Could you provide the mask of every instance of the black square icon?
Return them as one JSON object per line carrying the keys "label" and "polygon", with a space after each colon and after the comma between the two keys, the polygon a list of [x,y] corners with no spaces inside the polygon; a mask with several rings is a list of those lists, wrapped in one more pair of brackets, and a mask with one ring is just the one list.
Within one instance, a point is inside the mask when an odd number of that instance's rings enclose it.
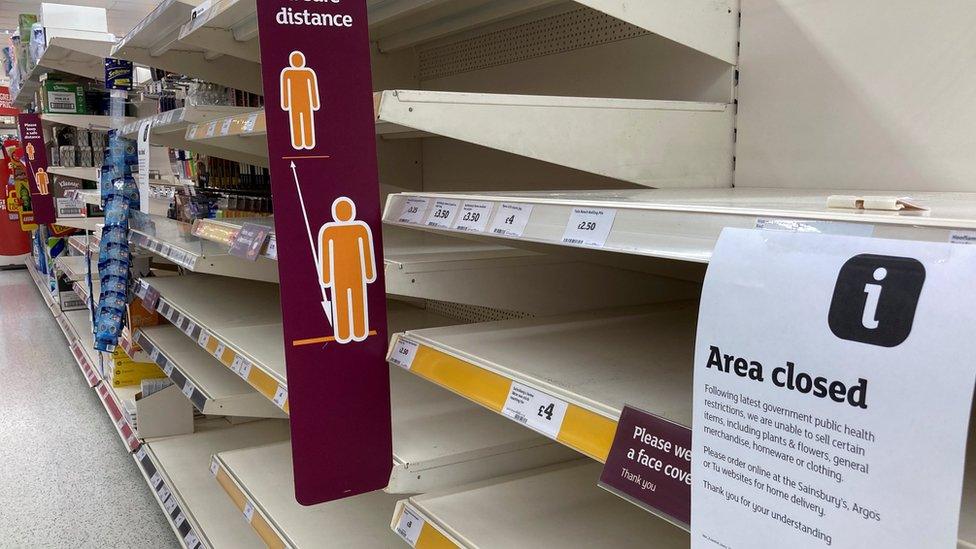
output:
{"label": "black square icon", "polygon": [[911,332],[917,305],[925,279],[926,272],[923,264],[914,258],[862,254],[849,259],[840,270],[833,293],[828,319],[829,328],[838,338],[885,347],[895,347],[905,341]]}

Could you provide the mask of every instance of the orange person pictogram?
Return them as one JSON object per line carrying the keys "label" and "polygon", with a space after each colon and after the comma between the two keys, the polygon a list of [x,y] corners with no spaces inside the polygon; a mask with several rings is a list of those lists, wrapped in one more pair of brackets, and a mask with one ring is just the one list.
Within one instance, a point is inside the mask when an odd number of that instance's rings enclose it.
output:
{"label": "orange person pictogram", "polygon": [[39,167],[35,174],[35,180],[38,187],[38,190],[41,195],[49,195],[49,177],[43,168]]}
{"label": "orange person pictogram", "polygon": [[373,240],[370,227],[364,222],[356,220],[356,208],[354,202],[346,197],[340,197],[332,203],[332,216],[335,221],[324,224],[319,232],[318,242],[321,284],[332,291],[331,317],[334,328],[335,340],[339,343],[344,343],[364,341],[369,336],[369,324],[366,285],[376,280],[375,256],[373,250]]}
{"label": "orange person pictogram", "polygon": [[32,143],[28,142],[25,147],[25,151],[29,161],[33,161],[35,158],[35,148]]}
{"label": "orange person pictogram", "polygon": [[282,69],[280,76],[281,109],[289,113],[290,117],[291,143],[292,147],[297,150],[306,149],[314,149],[315,145],[314,111],[319,110],[320,104],[318,87],[316,74],[314,70],[305,66],[306,62],[304,54],[296,50],[289,55],[289,67]]}

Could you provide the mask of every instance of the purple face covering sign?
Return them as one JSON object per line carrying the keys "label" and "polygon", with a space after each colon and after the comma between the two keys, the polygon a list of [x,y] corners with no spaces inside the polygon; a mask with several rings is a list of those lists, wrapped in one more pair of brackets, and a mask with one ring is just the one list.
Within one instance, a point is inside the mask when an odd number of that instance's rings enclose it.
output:
{"label": "purple face covering sign", "polygon": [[379,196],[366,7],[365,0],[332,0],[325,2],[296,2],[288,0],[258,0],[257,4],[279,268],[296,497],[300,504],[311,505],[386,487],[392,465],[389,372],[385,357],[387,338]]}

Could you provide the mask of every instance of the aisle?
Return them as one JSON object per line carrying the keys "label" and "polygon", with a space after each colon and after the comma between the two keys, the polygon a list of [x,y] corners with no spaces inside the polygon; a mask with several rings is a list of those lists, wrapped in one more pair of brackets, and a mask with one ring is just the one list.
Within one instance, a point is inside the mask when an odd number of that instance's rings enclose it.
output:
{"label": "aisle", "polygon": [[63,336],[26,271],[0,271],[0,452],[0,547],[177,547],[176,540],[132,460],[125,451],[95,393],[88,388],[66,346]]}

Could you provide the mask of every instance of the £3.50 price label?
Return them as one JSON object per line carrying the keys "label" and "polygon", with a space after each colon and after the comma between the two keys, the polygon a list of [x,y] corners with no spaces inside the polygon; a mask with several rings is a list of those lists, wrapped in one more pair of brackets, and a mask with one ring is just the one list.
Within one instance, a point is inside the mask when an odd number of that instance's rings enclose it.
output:
{"label": "\u00a33.50 price label", "polygon": [[389,361],[405,369],[410,369],[419,347],[418,343],[399,337],[390,357]]}
{"label": "\u00a33.50 price label", "polygon": [[568,406],[566,402],[533,388],[513,382],[502,412],[506,416],[511,418],[551,438],[555,439],[558,434]]}
{"label": "\u00a33.50 price label", "polygon": [[412,547],[415,547],[425,523],[424,519],[410,507],[405,505],[402,512],[396,528],[396,533]]}
{"label": "\u00a33.50 price label", "polygon": [[530,218],[533,207],[531,204],[501,203],[492,220],[489,231],[495,234],[512,237],[521,237]]}
{"label": "\u00a33.50 price label", "polygon": [[454,200],[437,199],[434,203],[434,206],[427,218],[425,225],[443,228],[450,228],[452,225],[460,207],[460,201]]}
{"label": "\u00a33.50 price label", "polygon": [[485,201],[465,201],[462,206],[453,228],[460,231],[475,232],[483,232],[486,230],[492,207],[492,203]]}
{"label": "\u00a33.50 price label", "polygon": [[566,226],[562,239],[564,243],[582,246],[602,248],[605,244],[613,225],[617,210],[611,209],[576,207],[572,211]]}
{"label": "\u00a33.50 price label", "polygon": [[407,198],[404,204],[403,210],[398,218],[398,222],[402,223],[419,224],[423,223],[429,203],[429,199],[423,198]]}

